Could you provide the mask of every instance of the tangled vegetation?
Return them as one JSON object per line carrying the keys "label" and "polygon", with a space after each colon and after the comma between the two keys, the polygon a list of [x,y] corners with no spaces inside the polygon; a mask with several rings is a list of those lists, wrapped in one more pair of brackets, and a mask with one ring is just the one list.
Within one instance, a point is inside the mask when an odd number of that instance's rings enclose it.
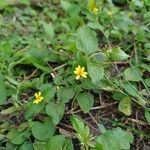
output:
{"label": "tangled vegetation", "polygon": [[0,87],[0,150],[120,150],[135,149],[150,150],[150,44],[150,0],[38,0],[0,0]]}

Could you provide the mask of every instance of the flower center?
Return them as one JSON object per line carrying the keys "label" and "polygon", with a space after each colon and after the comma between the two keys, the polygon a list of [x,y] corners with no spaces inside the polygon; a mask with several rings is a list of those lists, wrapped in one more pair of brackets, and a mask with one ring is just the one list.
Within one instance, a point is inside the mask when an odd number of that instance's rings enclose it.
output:
{"label": "flower center", "polygon": [[42,99],[41,98],[40,96],[36,96],[38,97],[36,98],[38,101]]}
{"label": "flower center", "polygon": [[82,76],[80,75],[82,75],[84,71],[83,70],[79,70],[78,75]]}

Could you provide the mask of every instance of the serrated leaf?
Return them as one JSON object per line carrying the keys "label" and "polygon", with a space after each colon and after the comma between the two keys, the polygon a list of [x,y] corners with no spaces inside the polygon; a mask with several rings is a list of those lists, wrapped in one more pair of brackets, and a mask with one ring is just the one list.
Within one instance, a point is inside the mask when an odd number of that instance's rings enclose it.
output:
{"label": "serrated leaf", "polygon": [[[103,135],[99,136],[97,140],[97,145],[98,143],[101,148],[102,146],[102,149],[100,150],[120,150],[120,148],[118,140],[114,138],[114,137],[111,132],[112,131],[108,131]],[[96,149],[97,148],[93,149],[96,150]]]}
{"label": "serrated leaf", "polygon": [[65,150],[73,150],[73,146],[71,140],[66,138],[64,137],[66,136],[60,135],[56,135],[52,137],[48,143],[48,149],[51,150],[62,150],[60,149]]}
{"label": "serrated leaf", "polygon": [[80,137],[84,138],[82,139],[87,139],[88,138],[90,134],[90,130],[88,126],[84,124],[84,123],[81,119],[76,116],[72,116],[71,119],[71,123],[73,127],[76,131],[79,136],[80,134]]}
{"label": "serrated leaf", "polygon": [[52,103],[49,103],[46,107],[46,113],[53,118],[52,119],[52,120],[55,125],[59,123],[63,116],[65,109],[65,104],[64,103],[60,103],[56,104],[51,102]]}
{"label": "serrated leaf", "polygon": [[59,100],[65,103],[69,102],[69,100],[73,98],[75,94],[76,93],[72,90],[74,89],[68,88],[62,88],[64,89],[59,89],[57,93],[57,96]]}
{"label": "serrated leaf", "polygon": [[102,148],[99,150],[115,150],[130,149],[130,143],[134,142],[133,141],[133,137],[131,133],[128,133],[124,131],[120,128],[116,128],[112,130],[108,130],[103,134],[98,137],[96,141],[96,148],[95,146],[94,150],[98,150],[98,148]]}
{"label": "serrated leaf", "polygon": [[131,98],[130,97],[127,97],[123,98],[119,104],[118,108],[120,112],[121,112],[127,116],[130,116],[132,112],[131,103]]}
{"label": "serrated leaf", "polygon": [[93,106],[94,102],[94,98],[92,94],[88,93],[84,92],[86,93],[82,93],[78,94],[77,99],[78,103],[80,107],[83,111],[84,113],[88,113]]}
{"label": "serrated leaf", "polygon": [[96,35],[96,33],[88,27],[84,25],[85,26],[80,27],[77,33],[76,40],[76,45],[77,49],[86,53],[86,54],[90,54],[95,52],[98,51],[98,41]]}
{"label": "serrated leaf", "polygon": [[95,84],[101,80],[103,78],[104,74],[104,68],[100,65],[94,64],[96,63],[89,63],[91,62],[87,63],[87,65],[88,73],[91,78],[93,83]]}
{"label": "serrated leaf", "polygon": [[51,120],[49,119],[47,119],[43,122],[45,123],[43,123],[36,121],[33,123],[32,129],[32,133],[33,135],[37,140],[44,141],[48,139],[53,136],[53,135],[55,131],[55,127]]}
{"label": "serrated leaf", "polygon": [[119,127],[117,128],[112,130],[113,134],[114,137],[119,141],[120,149],[130,149],[130,143],[134,142],[133,141],[133,137],[132,134],[124,131],[120,128]]}

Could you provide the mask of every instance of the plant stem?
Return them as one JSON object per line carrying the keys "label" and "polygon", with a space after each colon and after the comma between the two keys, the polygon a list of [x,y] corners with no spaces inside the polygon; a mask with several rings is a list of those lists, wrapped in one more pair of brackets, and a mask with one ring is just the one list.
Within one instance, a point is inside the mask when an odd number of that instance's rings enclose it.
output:
{"label": "plant stem", "polygon": [[85,145],[85,149],[88,150],[89,150],[89,149],[88,145]]}

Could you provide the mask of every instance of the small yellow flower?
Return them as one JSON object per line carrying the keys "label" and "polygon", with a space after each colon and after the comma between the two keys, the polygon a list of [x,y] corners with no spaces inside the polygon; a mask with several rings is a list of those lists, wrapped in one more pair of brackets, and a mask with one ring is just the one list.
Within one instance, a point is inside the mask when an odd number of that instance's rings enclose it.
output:
{"label": "small yellow flower", "polygon": [[108,15],[111,17],[113,13],[110,11],[109,10]]}
{"label": "small yellow flower", "polygon": [[97,15],[99,10],[97,9],[99,8],[94,7],[92,11],[95,15]]}
{"label": "small yellow flower", "polygon": [[36,99],[32,102],[35,104],[36,104],[40,103],[43,99],[42,95],[41,97],[41,92],[37,92],[39,93],[35,93],[35,97]]}
{"label": "small yellow flower", "polygon": [[86,78],[87,78],[87,74],[88,74],[85,70],[85,68],[80,66],[79,64],[77,68],[76,66],[74,73],[76,74],[76,80],[80,79],[81,77]]}

